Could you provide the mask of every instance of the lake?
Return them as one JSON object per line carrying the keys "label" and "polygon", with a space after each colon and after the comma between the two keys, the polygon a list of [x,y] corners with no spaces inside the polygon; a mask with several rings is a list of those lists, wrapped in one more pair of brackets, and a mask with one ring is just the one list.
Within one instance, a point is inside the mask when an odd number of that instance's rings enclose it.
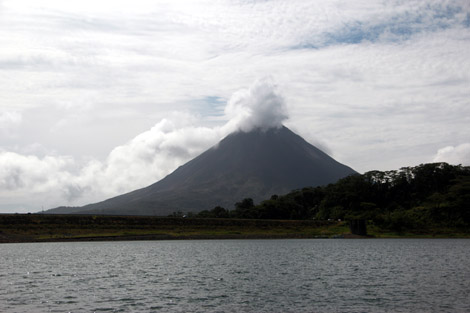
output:
{"label": "lake", "polygon": [[307,239],[303,240],[218,240],[95,242],[8,244],[0,244],[0,312],[470,312],[470,239],[374,239],[358,240],[336,239]]}

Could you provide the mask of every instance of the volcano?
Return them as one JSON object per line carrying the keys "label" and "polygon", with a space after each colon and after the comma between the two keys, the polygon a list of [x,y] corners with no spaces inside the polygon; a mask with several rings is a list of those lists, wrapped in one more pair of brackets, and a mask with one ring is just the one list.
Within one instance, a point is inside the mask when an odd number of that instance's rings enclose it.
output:
{"label": "volcano", "polygon": [[183,165],[161,180],[147,187],[97,203],[79,207],[62,207],[50,210],[46,213],[69,213],[135,215],[167,215],[177,211],[186,212],[197,212],[219,206],[232,209],[235,203],[245,198],[251,198],[256,202],[269,198],[275,194],[284,194],[296,189],[309,186],[318,186],[336,182],[340,178],[356,173],[353,169],[338,162],[282,125],[280,128],[256,129],[249,132],[236,132],[227,136],[215,146]]}

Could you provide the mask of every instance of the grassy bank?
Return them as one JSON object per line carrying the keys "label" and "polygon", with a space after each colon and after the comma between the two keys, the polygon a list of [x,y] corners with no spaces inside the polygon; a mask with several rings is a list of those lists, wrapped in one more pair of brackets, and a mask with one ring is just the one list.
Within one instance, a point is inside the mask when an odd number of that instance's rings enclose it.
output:
{"label": "grassy bank", "polygon": [[[53,215],[31,214],[6,214],[0,216],[0,243],[17,242],[29,242],[115,240],[204,239],[235,239],[276,238],[323,238],[340,237],[351,238],[356,236],[350,235],[348,225],[344,222],[301,220],[294,221],[290,220],[217,219],[176,218],[133,216],[103,216],[81,215]],[[372,227],[369,231],[371,237],[387,238],[400,237],[470,237],[470,233],[462,233],[451,230],[435,230],[429,233],[388,233]]]}
{"label": "grassy bank", "polygon": [[347,232],[347,226],[341,223],[322,221],[292,221],[268,220],[218,219],[172,218],[162,217],[126,216],[60,215],[22,214],[12,214],[10,215],[0,215],[0,242],[30,242],[76,240],[103,240],[170,239],[231,238],[313,238],[317,236],[330,236]]}

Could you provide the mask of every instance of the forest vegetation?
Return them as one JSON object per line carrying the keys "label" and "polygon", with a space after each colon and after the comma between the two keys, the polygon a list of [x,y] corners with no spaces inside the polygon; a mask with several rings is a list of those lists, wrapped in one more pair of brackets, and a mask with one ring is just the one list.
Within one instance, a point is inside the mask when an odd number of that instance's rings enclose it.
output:
{"label": "forest vegetation", "polygon": [[470,167],[450,165],[446,163],[431,163],[412,167],[405,167],[398,170],[384,171],[370,171],[363,174],[357,174],[346,177],[333,184],[317,187],[308,187],[296,190],[281,196],[276,195],[255,205],[252,199],[246,198],[236,203],[234,210],[227,210],[221,207],[199,212],[195,217],[261,219],[279,219],[304,220],[308,219],[325,220],[366,220],[371,225],[384,229],[394,231],[416,230],[425,231],[437,227],[443,227],[465,229],[470,229]]}

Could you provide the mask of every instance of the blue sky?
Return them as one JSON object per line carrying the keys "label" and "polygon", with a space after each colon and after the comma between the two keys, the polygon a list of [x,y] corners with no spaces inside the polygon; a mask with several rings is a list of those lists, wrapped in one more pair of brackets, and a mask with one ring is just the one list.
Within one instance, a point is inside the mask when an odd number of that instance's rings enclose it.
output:
{"label": "blue sky", "polygon": [[159,180],[177,167],[216,143],[231,131],[263,125],[284,124],[340,161],[361,172],[392,169],[436,161],[470,165],[470,6],[467,1],[219,1],[116,1],[0,0],[0,212],[28,212],[61,205],[82,205],[142,187]]}

